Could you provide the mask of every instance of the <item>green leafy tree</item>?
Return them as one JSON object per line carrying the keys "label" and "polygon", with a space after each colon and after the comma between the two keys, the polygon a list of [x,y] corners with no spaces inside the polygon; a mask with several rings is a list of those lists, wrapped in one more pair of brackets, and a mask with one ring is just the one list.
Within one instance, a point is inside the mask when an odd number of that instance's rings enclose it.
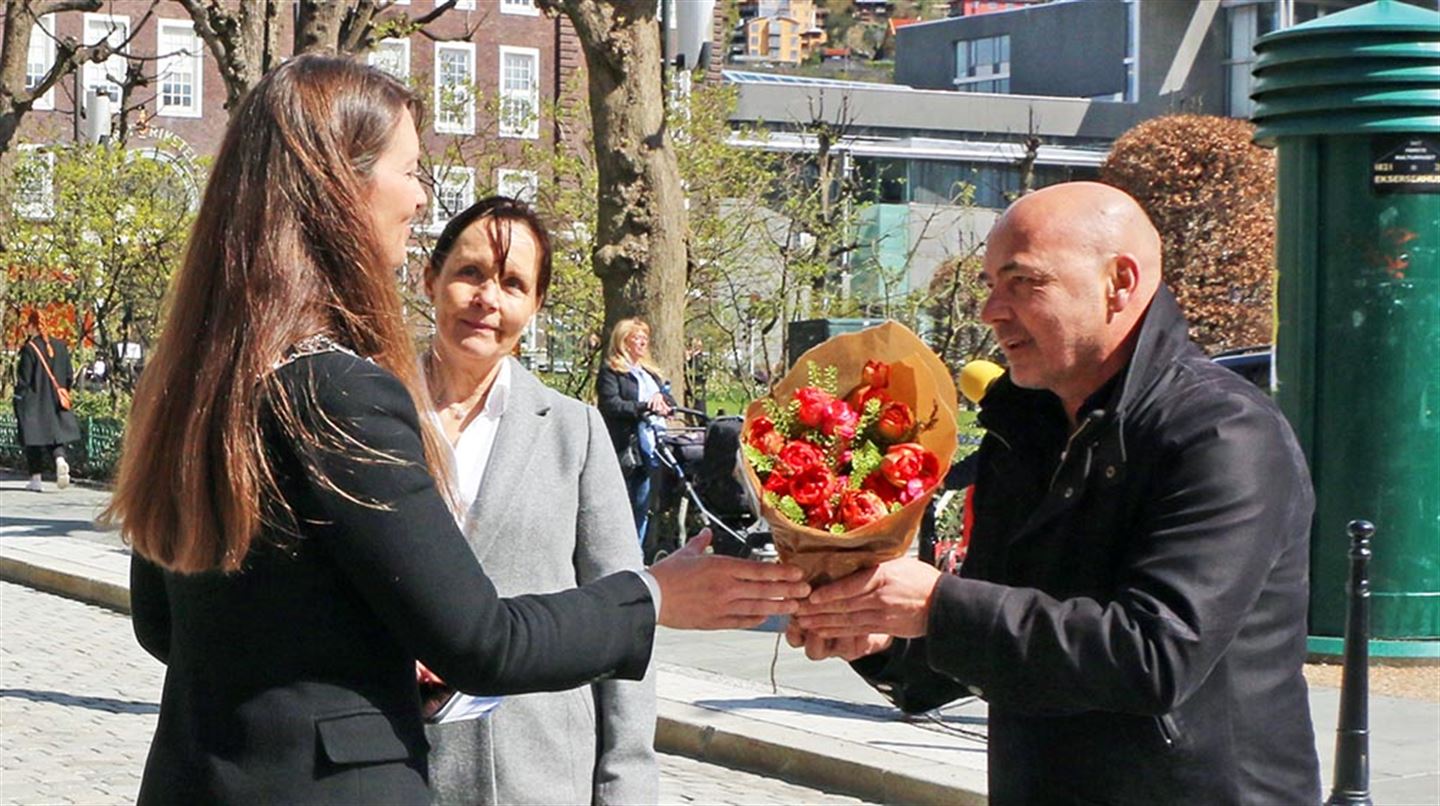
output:
{"label": "green leafy tree", "polygon": [[[30,151],[22,164],[22,184],[49,183],[53,192],[49,204],[32,201],[10,223],[4,237],[9,248],[5,291],[7,331],[24,307],[63,304],[73,312],[79,342],[89,344],[112,365],[111,402],[118,410],[134,379],[127,363],[116,367],[117,346],[122,343],[153,344],[161,326],[161,302],[191,226],[197,167],[165,154],[162,147],[147,153],[114,146],[56,147],[48,151]],[[13,364],[0,369],[8,384],[13,377]]]}

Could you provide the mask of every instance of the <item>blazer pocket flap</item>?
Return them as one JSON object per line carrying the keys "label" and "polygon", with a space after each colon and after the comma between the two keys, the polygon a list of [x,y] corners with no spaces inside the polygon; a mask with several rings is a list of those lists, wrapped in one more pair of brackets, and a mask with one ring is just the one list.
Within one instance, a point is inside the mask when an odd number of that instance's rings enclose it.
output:
{"label": "blazer pocket flap", "polygon": [[409,749],[397,734],[389,719],[381,712],[364,712],[337,716],[316,718],[316,726],[319,740],[325,756],[333,764],[376,763],[403,760],[410,756]]}

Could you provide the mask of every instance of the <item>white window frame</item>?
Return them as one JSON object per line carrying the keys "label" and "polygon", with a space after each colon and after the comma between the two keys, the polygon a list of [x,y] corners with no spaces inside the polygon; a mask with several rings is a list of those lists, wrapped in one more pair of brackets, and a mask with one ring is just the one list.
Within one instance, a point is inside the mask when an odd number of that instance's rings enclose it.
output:
{"label": "white window frame", "polygon": [[[199,37],[195,35],[193,21],[189,20],[161,18],[158,22],[156,31],[157,53],[159,58],[157,82],[156,107],[158,115],[187,118],[199,118],[203,116],[203,46]],[[189,63],[189,73],[191,82],[192,102],[188,105],[170,105],[165,103],[164,82],[171,65]],[[182,31],[189,36],[189,43],[183,46],[185,53],[181,54],[173,43],[166,43],[167,35],[177,39]]]}
{"label": "white window frame", "polygon": [[[500,137],[512,138],[535,139],[539,138],[540,84],[541,67],[540,52],[537,48],[506,46],[502,44],[499,48],[497,88],[500,102],[497,130]],[[531,88],[527,97],[519,99],[519,92],[507,89],[505,81],[506,59],[510,56],[522,56],[530,58],[533,67],[531,74]],[[507,124],[507,105],[514,100],[522,100],[529,105],[531,112],[523,129]]]}
{"label": "white window frame", "polygon": [[498,168],[496,172],[496,190],[498,194],[521,200],[530,205],[534,205],[538,196],[539,184],[539,176],[536,171],[519,169]]}
{"label": "white window frame", "polygon": [[[432,172],[434,193],[431,206],[432,224],[434,231],[438,233],[450,218],[461,212],[476,201],[475,168],[459,166],[436,166]],[[465,200],[455,209],[450,209],[442,203],[442,193],[449,189],[458,189]]]}
{"label": "white window frame", "polygon": [[[27,53],[26,72],[27,79],[26,88],[30,90],[29,78],[31,65],[36,63],[44,65],[38,75],[37,82],[43,78],[53,66],[56,60],[55,21],[55,14],[49,14],[41,17],[32,28],[29,49]],[[41,111],[53,110],[55,90],[53,86],[33,101],[32,110]],[[32,56],[39,56],[38,61],[33,60]]]}
{"label": "white window frame", "polygon": [[[123,75],[127,68],[126,59],[118,53],[102,63],[88,63],[83,66],[82,83],[85,97],[77,101],[83,108],[93,87],[104,84],[116,88],[114,98],[119,99],[119,85],[109,80],[109,75]],[[85,13],[83,17],[82,44],[87,45],[99,44],[100,38],[91,38],[91,24],[107,25],[112,28],[104,38],[109,39],[113,45],[118,46],[129,38],[132,29],[130,19],[127,15],[120,15],[97,13]]]}
{"label": "white window frame", "polygon": [[[433,97],[434,119],[434,128],[437,133],[470,134],[475,133],[475,96],[476,52],[475,43],[445,42],[436,42],[434,53]],[[450,104],[442,103],[442,94],[446,85],[442,85],[441,66],[442,53],[447,51],[462,52],[467,55],[468,71],[464,120],[458,122],[442,119],[449,111]]]}
{"label": "white window frame", "polygon": [[[367,63],[380,69],[401,81],[408,81],[411,73],[411,44],[409,38],[387,38],[377,41],[375,46],[367,55]],[[398,73],[387,70],[381,52],[385,48],[396,48],[397,46],[401,54]]]}
{"label": "white window frame", "polygon": [[12,208],[17,216],[32,220],[47,220],[53,218],[55,213],[54,173],[56,160],[55,153],[39,144],[20,144],[17,150],[22,154],[31,154],[20,159],[24,160],[33,159],[35,151],[47,166],[41,175],[39,192],[34,195],[44,198],[29,199],[25,198],[27,189],[22,186],[16,187],[12,203]]}
{"label": "white window frame", "polygon": [[499,0],[500,10],[502,14],[508,14],[528,16],[538,16],[540,12],[539,8],[535,5],[534,0]]}

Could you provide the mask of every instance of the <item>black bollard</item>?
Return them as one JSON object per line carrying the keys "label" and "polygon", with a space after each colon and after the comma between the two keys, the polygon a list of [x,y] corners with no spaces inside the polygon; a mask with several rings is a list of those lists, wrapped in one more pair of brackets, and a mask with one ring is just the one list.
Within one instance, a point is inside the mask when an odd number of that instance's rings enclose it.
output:
{"label": "black bollard", "polygon": [[1368,678],[1369,602],[1368,562],[1371,556],[1370,541],[1376,531],[1372,522],[1357,520],[1348,523],[1350,570],[1347,605],[1347,620],[1344,644],[1344,662],[1332,790],[1326,805],[1372,804],[1369,787]]}

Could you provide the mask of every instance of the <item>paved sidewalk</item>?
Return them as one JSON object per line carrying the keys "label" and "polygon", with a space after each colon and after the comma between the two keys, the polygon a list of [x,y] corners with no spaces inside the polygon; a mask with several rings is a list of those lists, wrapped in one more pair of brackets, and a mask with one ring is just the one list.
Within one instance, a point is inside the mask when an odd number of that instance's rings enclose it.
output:
{"label": "paved sidewalk", "polygon": [[[801,653],[777,644],[774,631],[685,632],[662,629],[657,633],[660,709],[657,748],[884,803],[985,803],[985,708],[982,701],[963,702],[921,719],[906,719],[838,661],[808,662]],[[92,521],[108,497],[103,490],[74,486],[65,492],[25,493],[19,476],[0,476],[0,578],[121,610],[128,609],[128,551]],[[1440,703],[1375,696],[1370,699],[1372,792],[1376,804],[1440,804]],[[1332,765],[1338,690],[1316,687],[1310,696],[1327,792]]]}
{"label": "paved sidewalk", "polygon": [[[0,597],[6,621],[5,641],[0,646],[0,718],[5,740],[0,756],[0,806],[134,804],[157,719],[163,668],[134,641],[126,615],[8,582],[0,582]],[[795,803],[831,806],[868,806],[871,802],[671,754],[659,754],[659,803],[705,805]]]}

